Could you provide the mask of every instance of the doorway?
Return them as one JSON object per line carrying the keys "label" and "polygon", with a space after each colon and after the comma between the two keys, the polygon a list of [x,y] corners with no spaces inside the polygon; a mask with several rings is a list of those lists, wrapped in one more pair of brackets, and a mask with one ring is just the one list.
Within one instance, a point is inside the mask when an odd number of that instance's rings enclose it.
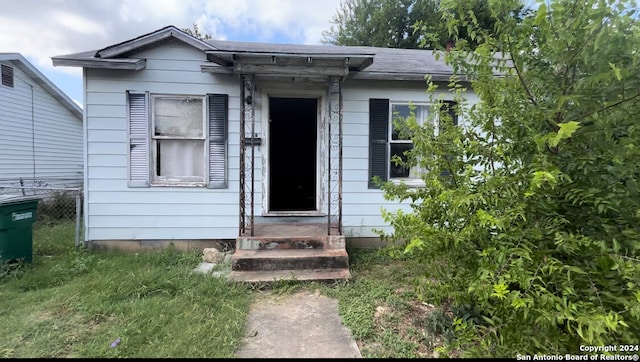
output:
{"label": "doorway", "polygon": [[317,98],[295,98],[269,97],[269,173],[268,177],[269,185],[269,211],[281,212],[312,211],[317,211],[317,117],[318,119]]}

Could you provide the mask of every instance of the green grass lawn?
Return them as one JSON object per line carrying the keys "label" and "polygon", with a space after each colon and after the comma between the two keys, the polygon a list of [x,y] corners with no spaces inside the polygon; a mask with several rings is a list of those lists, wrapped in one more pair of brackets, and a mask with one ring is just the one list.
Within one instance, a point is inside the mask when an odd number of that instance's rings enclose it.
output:
{"label": "green grass lawn", "polygon": [[352,331],[364,357],[430,357],[434,349],[442,344],[447,321],[446,316],[433,313],[435,309],[415,299],[411,286],[416,266],[407,260],[393,259],[380,251],[350,251],[353,279],[328,283],[290,281],[249,285],[203,275],[192,271],[201,260],[201,252],[182,252],[171,249],[134,253],[77,250],[74,241],[74,221],[45,225],[34,224],[32,264],[0,264],[0,358],[84,357],[91,358],[121,357],[126,358],[232,358],[245,333],[244,323],[256,289],[268,288],[277,293],[286,293],[304,288],[319,291],[339,300],[339,312],[344,322]]}

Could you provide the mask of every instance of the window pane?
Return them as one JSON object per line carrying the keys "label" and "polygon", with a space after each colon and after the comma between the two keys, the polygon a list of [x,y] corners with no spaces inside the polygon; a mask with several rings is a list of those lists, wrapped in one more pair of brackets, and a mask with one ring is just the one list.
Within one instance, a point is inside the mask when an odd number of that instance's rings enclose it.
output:
{"label": "window pane", "polygon": [[[394,124],[394,121],[399,120],[405,120],[409,117],[411,112],[411,108],[407,105],[392,105],[392,123],[391,125],[392,129],[391,140],[409,140],[410,138],[405,135],[400,135]],[[416,121],[419,124],[423,124],[428,120],[429,106],[421,105],[414,105],[414,112]]]}
{"label": "window pane", "polygon": [[391,140],[409,139],[407,138],[401,138],[397,129],[395,125],[396,121],[403,121],[410,116],[410,109],[408,105],[392,105],[392,120],[391,127],[392,131]]}
{"label": "window pane", "polygon": [[181,97],[183,98],[158,97],[154,97],[154,110],[155,136],[201,137],[204,137],[203,124],[203,102],[201,98]]}
{"label": "window pane", "polygon": [[205,167],[204,158],[204,141],[196,140],[161,140],[157,140],[157,176],[182,177],[188,176],[204,178]]}
{"label": "window pane", "polygon": [[393,160],[395,154],[402,159],[405,163],[407,160],[407,156],[403,153],[412,148],[412,143],[390,143],[390,163],[389,167],[390,173],[390,178],[405,177],[409,177],[410,168],[402,165],[397,165]]}

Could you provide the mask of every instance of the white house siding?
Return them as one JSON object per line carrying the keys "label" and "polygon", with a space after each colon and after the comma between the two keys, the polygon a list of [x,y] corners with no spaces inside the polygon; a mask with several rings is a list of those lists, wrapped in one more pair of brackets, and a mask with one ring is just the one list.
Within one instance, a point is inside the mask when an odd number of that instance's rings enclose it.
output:
{"label": "white house siding", "polygon": [[[204,52],[176,42],[141,52],[132,56],[146,59],[146,70],[133,71],[86,69],[87,163],[85,211],[86,209],[86,239],[91,241],[110,240],[232,239],[237,236],[239,217],[239,164],[240,80],[235,76],[219,75],[201,72],[200,65],[206,61]],[[163,187],[131,188],[127,186],[127,123],[126,90],[148,91],[152,93],[191,94],[221,93],[229,95],[228,172],[228,189],[217,189],[182,187]],[[388,98],[392,102],[428,102],[425,82],[363,81],[347,80],[343,86],[343,227],[347,237],[376,237],[375,229],[390,230],[381,216],[381,210],[409,209],[408,205],[384,200],[381,190],[368,188],[369,169],[369,98]],[[271,95],[292,97],[317,96],[323,100],[327,90],[321,85],[258,82],[255,100],[255,132],[266,141],[266,131],[263,126],[266,116],[264,103]],[[255,216],[263,216],[263,170],[266,160],[263,156],[264,145],[255,149]],[[469,98],[472,103],[475,98],[471,94]]]}
{"label": "white house siding", "polygon": [[[239,78],[230,76],[202,73],[199,66],[207,60],[203,52],[177,42],[142,51],[133,56],[146,59],[146,69],[134,71],[86,69],[85,102],[87,118],[87,154],[85,238],[90,241],[104,240],[201,239],[220,239],[235,238],[238,230],[239,142]],[[228,167],[228,189],[215,189],[188,187],[163,187],[129,188],[127,182],[127,150],[128,146],[126,96],[126,90],[146,91],[153,93],[203,95],[209,93],[229,94]]]}
{"label": "white house siding", "polygon": [[29,184],[30,180],[43,181],[50,186],[81,186],[83,167],[82,120],[64,106],[12,62],[2,62],[14,68],[14,88],[0,85],[0,157],[0,182],[13,181],[22,178]]}

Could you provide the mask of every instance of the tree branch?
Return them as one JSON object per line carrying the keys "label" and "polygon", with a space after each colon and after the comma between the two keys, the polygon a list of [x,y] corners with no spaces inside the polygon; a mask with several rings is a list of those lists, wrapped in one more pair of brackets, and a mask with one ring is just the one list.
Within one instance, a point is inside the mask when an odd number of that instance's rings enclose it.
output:
{"label": "tree branch", "polygon": [[509,53],[515,70],[519,80],[525,91],[529,100],[531,101],[534,106],[538,105],[529,88],[524,80],[523,76],[514,58],[512,50],[512,45],[510,41],[510,39],[507,35],[507,41],[509,48]]}
{"label": "tree branch", "polygon": [[495,171],[493,154],[495,141],[495,122],[492,118],[491,140],[492,139],[490,151],[489,155],[490,163],[492,174],[492,176],[495,176]]}
{"label": "tree branch", "polygon": [[601,301],[600,295],[598,291],[598,289],[594,282],[592,280],[589,274],[587,274],[587,278],[589,279],[589,284],[590,282],[591,286],[595,292],[598,300],[601,307],[603,306],[602,299]]}
{"label": "tree branch", "polygon": [[620,100],[604,107],[597,110],[591,111],[583,114],[571,120],[572,121],[579,121],[582,119],[592,115],[598,113],[602,112],[619,105],[626,102],[634,99],[638,97],[640,97],[640,93],[637,94],[631,97]]}
{"label": "tree branch", "polygon": [[585,42],[580,45],[578,49],[574,52],[569,60],[568,64],[569,63],[573,62],[573,61],[577,55],[581,53],[583,49],[604,27],[607,21],[603,21],[601,25],[591,34],[589,36],[585,41]]}

